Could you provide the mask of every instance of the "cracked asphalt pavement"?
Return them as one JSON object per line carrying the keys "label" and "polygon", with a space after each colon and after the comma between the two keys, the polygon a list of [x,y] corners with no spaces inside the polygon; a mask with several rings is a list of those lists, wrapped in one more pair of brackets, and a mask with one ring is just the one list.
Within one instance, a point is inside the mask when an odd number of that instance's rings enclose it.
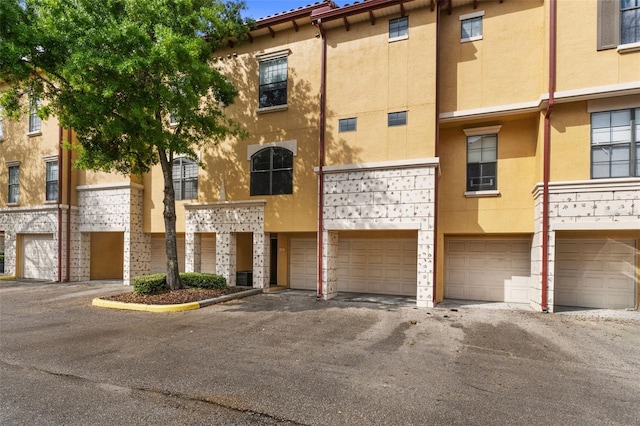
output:
{"label": "cracked asphalt pavement", "polygon": [[73,425],[154,424],[313,425],[364,424],[562,424],[567,425],[640,424],[640,312],[580,311],[552,314],[464,306],[418,309],[411,305],[368,303],[345,299],[318,303],[310,293],[288,292],[254,296],[192,311],[169,313],[152,313],[91,307],[92,298],[124,291],[121,284],[105,283],[54,284],[0,281],[0,424],[64,424]]}

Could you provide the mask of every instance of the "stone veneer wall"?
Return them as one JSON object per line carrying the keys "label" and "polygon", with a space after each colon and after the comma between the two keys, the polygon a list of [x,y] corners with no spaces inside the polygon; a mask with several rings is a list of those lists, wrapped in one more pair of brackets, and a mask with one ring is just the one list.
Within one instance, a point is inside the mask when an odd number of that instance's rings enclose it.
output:
{"label": "stone veneer wall", "polygon": [[432,158],[402,161],[328,167],[324,168],[324,194],[323,219],[324,223],[323,244],[323,298],[327,299],[337,295],[337,284],[338,234],[334,231],[347,230],[364,230],[368,229],[383,230],[414,229],[418,231],[417,285],[416,290],[418,306],[432,307],[434,290],[433,279],[434,263],[435,183],[438,160]]}
{"label": "stone veneer wall", "polygon": [[124,253],[123,280],[124,284],[130,284],[135,276],[148,274],[150,270],[151,254],[151,236],[143,232],[143,186],[133,183],[82,186],[77,187],[79,208],[78,221],[79,241],[75,255],[79,265],[79,279],[87,281],[90,277],[90,254],[91,232],[124,232]]}
{"label": "stone veneer wall", "polygon": [[[53,234],[54,247],[58,248],[58,209],[57,204],[48,206],[28,207],[13,207],[0,209],[0,230],[4,231],[5,275],[19,275],[16,270],[17,254],[17,242],[18,234]],[[53,255],[54,266],[49,275],[52,281],[57,281],[58,277],[58,253],[57,249]],[[65,238],[63,234],[63,242]]]}
{"label": "stone veneer wall", "polygon": [[[628,179],[608,179],[584,181],[549,183],[549,189],[548,270],[548,293],[547,302],[549,311],[553,312],[554,295],[555,253],[555,232],[561,230],[591,230],[596,231],[609,230],[640,229],[640,179],[630,178]],[[538,184],[533,192],[535,201],[535,227],[532,250],[530,306],[539,312],[542,308],[542,213],[542,184]]]}
{"label": "stone veneer wall", "polygon": [[191,272],[201,270],[201,233],[216,233],[216,272],[226,278],[228,285],[234,286],[236,282],[236,232],[253,232],[253,286],[257,288],[268,288],[269,284],[270,260],[270,240],[269,234],[264,232],[264,200],[189,204],[185,205],[186,213],[185,258],[185,270]]}

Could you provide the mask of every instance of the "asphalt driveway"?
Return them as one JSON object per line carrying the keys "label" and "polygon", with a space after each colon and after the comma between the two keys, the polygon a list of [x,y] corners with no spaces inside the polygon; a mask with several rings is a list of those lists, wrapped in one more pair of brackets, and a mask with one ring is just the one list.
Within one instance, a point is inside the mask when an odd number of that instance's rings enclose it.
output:
{"label": "asphalt driveway", "polygon": [[640,424],[640,312],[607,313],[591,311],[550,314],[462,306],[418,309],[410,305],[359,302],[352,299],[324,302],[299,292],[253,296],[193,311],[162,313],[111,310],[91,306],[92,298],[122,291],[120,284],[52,284],[0,281],[0,424],[332,424]]}

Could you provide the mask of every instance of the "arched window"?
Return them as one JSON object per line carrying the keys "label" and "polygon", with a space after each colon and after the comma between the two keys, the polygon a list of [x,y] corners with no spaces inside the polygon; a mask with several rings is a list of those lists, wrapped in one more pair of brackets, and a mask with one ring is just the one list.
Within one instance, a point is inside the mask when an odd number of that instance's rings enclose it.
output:
{"label": "arched window", "polygon": [[251,157],[251,195],[268,195],[289,194],[293,194],[293,152],[287,149],[279,147],[271,147],[260,150]]}
{"label": "arched window", "polygon": [[176,200],[197,199],[198,195],[198,164],[190,159],[184,158],[178,158],[173,161],[173,181]]}

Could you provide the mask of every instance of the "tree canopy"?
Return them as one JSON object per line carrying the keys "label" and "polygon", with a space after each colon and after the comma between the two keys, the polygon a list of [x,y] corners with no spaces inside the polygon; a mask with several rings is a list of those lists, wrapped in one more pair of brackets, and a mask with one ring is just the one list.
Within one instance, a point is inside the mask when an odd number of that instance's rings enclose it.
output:
{"label": "tree canopy", "polygon": [[43,100],[39,116],[56,115],[61,126],[74,129],[79,143],[76,165],[81,168],[135,174],[147,173],[154,164],[161,163],[165,182],[165,219],[169,264],[168,275],[177,275],[177,255],[175,251],[175,202],[172,183],[171,162],[175,155],[183,155],[196,160],[196,151],[205,144],[214,143],[228,136],[242,134],[240,126],[224,115],[223,107],[233,102],[237,91],[227,78],[216,69],[211,54],[230,39],[241,41],[252,24],[239,15],[245,7],[244,1],[199,0],[0,0],[0,81],[5,83],[0,102],[8,116],[19,117],[28,105],[23,98],[33,96]]}

